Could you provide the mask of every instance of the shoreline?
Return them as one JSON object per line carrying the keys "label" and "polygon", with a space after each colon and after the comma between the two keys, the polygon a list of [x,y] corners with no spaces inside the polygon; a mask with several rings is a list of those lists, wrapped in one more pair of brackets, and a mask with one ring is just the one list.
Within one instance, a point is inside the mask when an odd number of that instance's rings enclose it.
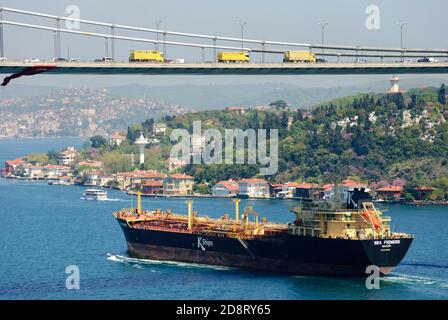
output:
{"label": "shoreline", "polygon": [[[214,197],[209,194],[174,195],[154,194],[146,194],[142,193],[141,196],[148,198],[206,198],[229,199],[236,199],[259,200],[270,200],[279,201],[281,200],[300,201],[304,199],[296,197],[290,198],[272,198],[274,197],[266,198],[242,198],[234,196],[232,197]],[[393,204],[410,205],[418,207],[421,206],[448,206],[448,201],[432,201],[428,200],[416,201],[379,201],[375,200],[372,202],[379,204]],[[88,188],[98,188],[111,189],[115,190],[120,191],[130,196],[136,197],[138,192],[131,190],[122,190],[117,188],[104,186],[85,185],[70,183],[68,184],[55,184],[53,185],[70,186],[76,186]],[[5,177],[0,176],[0,179],[11,180],[16,180],[34,182],[44,182],[50,186],[49,179],[32,179],[24,177],[13,176],[9,176]]]}

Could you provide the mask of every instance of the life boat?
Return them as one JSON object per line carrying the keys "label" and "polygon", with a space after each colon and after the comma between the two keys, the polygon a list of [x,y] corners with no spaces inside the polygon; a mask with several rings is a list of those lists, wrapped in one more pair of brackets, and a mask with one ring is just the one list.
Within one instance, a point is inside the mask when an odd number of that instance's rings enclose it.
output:
{"label": "life boat", "polygon": [[362,213],[363,218],[367,221],[370,221],[373,225],[375,230],[377,230],[381,228],[381,223],[377,215],[374,211],[370,210],[364,210]]}

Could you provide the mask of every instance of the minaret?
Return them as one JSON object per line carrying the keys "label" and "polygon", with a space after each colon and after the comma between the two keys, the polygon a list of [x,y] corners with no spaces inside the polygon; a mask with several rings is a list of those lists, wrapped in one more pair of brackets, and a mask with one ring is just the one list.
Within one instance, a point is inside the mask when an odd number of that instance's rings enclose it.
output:
{"label": "minaret", "polygon": [[393,75],[390,80],[391,85],[390,92],[391,93],[399,93],[400,91],[400,87],[399,83],[400,79],[398,76],[394,75]]}
{"label": "minaret", "polygon": [[140,160],[140,166],[143,167],[144,165],[144,148],[149,142],[144,136],[142,131],[140,136],[134,143],[139,146]]}

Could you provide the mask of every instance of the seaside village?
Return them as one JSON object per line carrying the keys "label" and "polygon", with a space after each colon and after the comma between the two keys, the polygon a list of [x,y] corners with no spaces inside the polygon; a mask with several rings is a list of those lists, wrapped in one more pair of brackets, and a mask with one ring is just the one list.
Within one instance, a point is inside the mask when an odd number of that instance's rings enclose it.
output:
{"label": "seaside village", "polygon": [[[179,172],[186,165],[181,159],[173,158],[167,159],[167,166],[164,172],[153,170],[138,170],[109,174],[104,172],[104,164],[100,161],[91,160],[75,161],[78,151],[70,145],[57,153],[57,164],[46,164],[32,163],[25,157],[5,161],[5,168],[0,170],[0,174],[3,178],[34,180],[45,180],[51,185],[81,185],[85,186],[111,188],[125,191],[129,194],[135,194],[136,190],[140,190],[143,196],[190,197],[212,197],[229,198],[233,197],[246,198],[304,199],[308,198],[319,199],[330,199],[335,192],[346,192],[355,188],[363,188],[372,193],[378,201],[398,202],[403,201],[404,183],[379,184],[373,185],[348,179],[336,184],[319,185],[314,183],[301,182],[287,182],[279,184],[270,183],[264,179],[256,178],[220,181],[207,189],[211,191],[205,195],[195,191],[195,177]],[[425,202],[435,189],[428,186],[419,186],[413,189],[414,202]],[[139,146],[140,154],[140,165],[144,164],[144,148],[150,141],[142,135],[134,142]],[[109,144],[119,146],[127,137],[122,133],[114,133],[109,138]],[[163,123],[155,123],[154,129],[158,135],[164,134],[166,127]],[[196,139],[193,135],[192,144],[201,144],[201,138]]]}

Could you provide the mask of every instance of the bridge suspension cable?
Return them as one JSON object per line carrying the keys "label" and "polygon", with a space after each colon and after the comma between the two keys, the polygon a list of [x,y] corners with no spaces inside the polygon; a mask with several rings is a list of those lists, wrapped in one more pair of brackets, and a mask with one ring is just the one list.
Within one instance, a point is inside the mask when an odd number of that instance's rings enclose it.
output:
{"label": "bridge suspension cable", "polygon": [[[241,42],[241,38],[219,36],[200,34],[170,31],[154,29],[108,23],[96,21],[72,18],[29,11],[3,7],[0,11],[9,12],[40,17],[81,23],[112,28],[115,30],[119,29],[137,31],[149,32],[163,35],[166,39],[166,35],[194,38],[207,39],[214,42],[218,41]],[[300,43],[294,42],[271,41],[267,40],[243,39],[244,43],[249,43],[258,44],[263,46],[268,45],[275,46],[298,47],[313,49],[321,49],[364,52],[392,52],[404,54],[405,53],[428,53],[448,55],[448,49],[434,49],[412,48],[393,48],[381,47],[359,46],[333,45]],[[163,42],[167,44],[191,46],[196,47],[211,47],[204,44],[195,44],[191,45],[187,43],[181,44],[182,42]],[[241,48],[233,49],[229,49],[232,47],[217,46],[217,48],[233,50],[241,49]],[[112,39],[120,39],[112,33],[108,36]],[[255,51],[250,48],[242,48],[251,51]],[[152,39],[150,42],[154,43]]]}

